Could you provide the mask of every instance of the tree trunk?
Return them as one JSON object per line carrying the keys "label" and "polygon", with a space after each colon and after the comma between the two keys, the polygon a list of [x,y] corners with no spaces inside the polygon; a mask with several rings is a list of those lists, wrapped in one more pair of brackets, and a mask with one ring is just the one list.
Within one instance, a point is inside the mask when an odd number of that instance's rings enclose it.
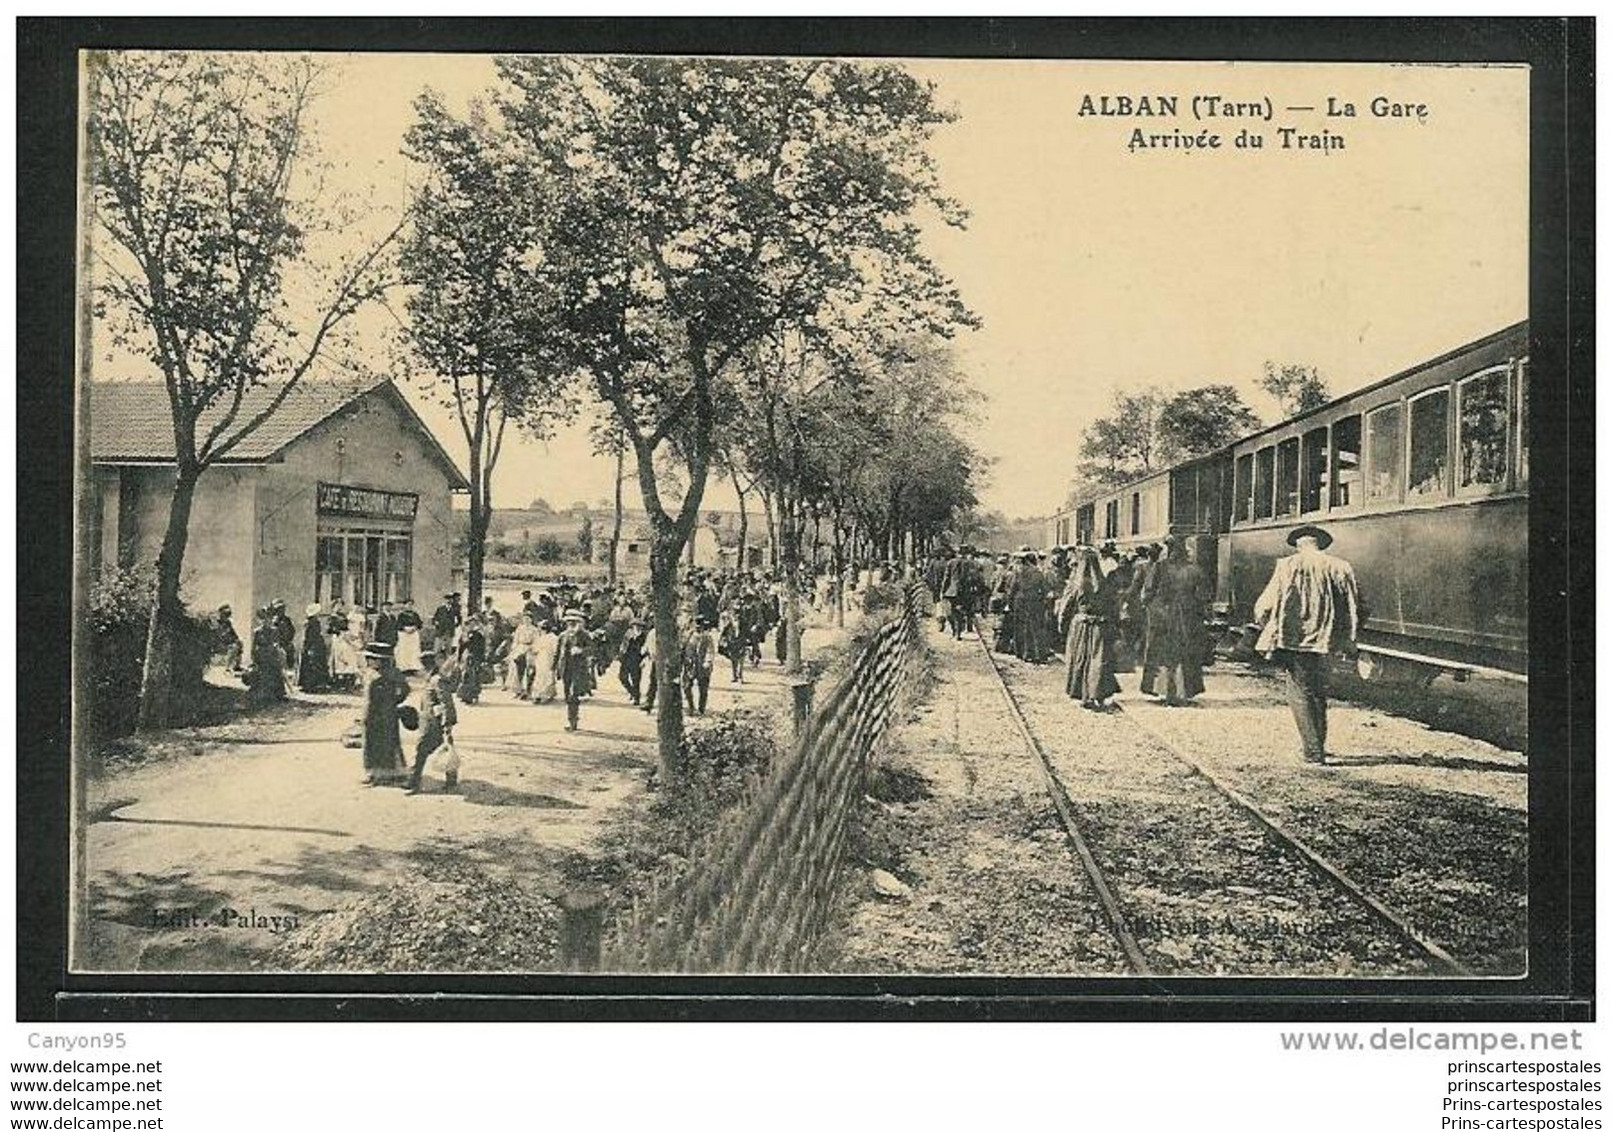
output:
{"label": "tree trunk", "polygon": [[738,480],[735,475],[733,482],[740,508],[737,561],[736,566],[739,571],[748,569],[747,552],[748,520],[747,503],[747,492],[738,486]]}
{"label": "tree trunk", "polygon": [[471,496],[470,520],[467,553],[467,583],[468,599],[465,608],[470,613],[480,612],[483,583],[487,533],[489,525],[488,508],[479,500],[479,493],[473,489]]}
{"label": "tree trunk", "polygon": [[614,499],[614,511],[612,532],[610,540],[610,559],[608,567],[608,580],[613,587],[617,580],[617,561],[623,523],[623,479],[625,443],[617,445]]}
{"label": "tree trunk", "polygon": [[843,628],[845,607],[844,598],[844,554],[843,529],[841,523],[840,508],[836,505],[833,528],[834,536],[833,559],[834,579],[833,590],[835,605],[835,628]]}
{"label": "tree trunk", "polygon": [[200,468],[182,467],[178,470],[171,500],[168,524],[157,563],[156,589],[148,629],[141,686],[139,728],[145,731],[158,730],[171,726],[173,721],[173,669],[175,638],[183,612],[179,596],[181,572],[188,539],[188,530]]}
{"label": "tree trunk", "polygon": [[683,706],[681,696],[681,644],[677,615],[677,579],[680,551],[675,532],[657,521],[654,525],[651,559],[651,593],[656,644],[654,662],[657,675],[656,704],[656,722],[660,776],[663,789],[669,787],[681,770],[681,741],[683,734]]}
{"label": "tree trunk", "polygon": [[798,501],[789,501],[787,520],[780,516],[786,527],[783,533],[783,566],[785,605],[786,651],[785,672],[790,675],[799,675],[803,670],[802,641],[803,636],[802,611],[798,585],[800,548],[802,524],[798,512]]}
{"label": "tree trunk", "polygon": [[467,544],[467,615],[479,613],[481,606],[487,533],[490,523],[490,492],[486,482],[492,470],[484,465],[483,441],[486,433],[485,422],[478,418],[478,426],[469,438],[469,462],[470,508]]}
{"label": "tree trunk", "polygon": [[763,488],[761,492],[769,540],[768,555],[768,565],[775,568],[779,562],[779,537],[772,492]]}

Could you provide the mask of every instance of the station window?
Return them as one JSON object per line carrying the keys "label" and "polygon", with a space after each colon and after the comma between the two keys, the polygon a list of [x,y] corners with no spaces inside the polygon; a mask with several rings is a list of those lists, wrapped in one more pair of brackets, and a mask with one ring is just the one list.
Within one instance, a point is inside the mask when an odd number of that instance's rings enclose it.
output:
{"label": "station window", "polygon": [[1291,515],[1297,513],[1299,500],[1299,487],[1300,443],[1298,437],[1283,440],[1277,447],[1276,468],[1276,515]]}
{"label": "station window", "polygon": [[385,539],[385,585],[382,600],[400,603],[411,598],[411,540],[406,537],[391,536]]}
{"label": "station window", "polygon": [[342,583],[344,574],[344,542],[339,536],[319,536],[316,541],[315,600],[324,602],[346,597]]}
{"label": "station window", "polygon": [[1133,492],[1131,497],[1130,535],[1138,535],[1141,530],[1141,492]]}
{"label": "station window", "polygon": [[357,608],[378,604],[383,601],[400,602],[412,598],[412,540],[408,534],[351,528],[321,531],[316,538],[315,600],[325,603],[340,599]]}
{"label": "station window", "polygon": [[1119,531],[1119,499],[1112,499],[1105,506],[1105,526],[1104,539],[1112,539],[1118,537]]}
{"label": "station window", "polygon": [[1398,500],[1400,486],[1403,448],[1401,406],[1397,403],[1374,410],[1367,415],[1367,485],[1366,498],[1372,501]]}
{"label": "station window", "polygon": [[1252,454],[1237,457],[1234,474],[1234,522],[1244,522],[1250,517],[1253,488],[1253,468],[1254,458]]}
{"label": "station window", "polygon": [[1469,377],[1458,383],[1458,473],[1457,486],[1461,488],[1504,486],[1509,465],[1510,417],[1509,405],[1510,391],[1509,371],[1502,366]]}
{"label": "station window", "polygon": [[1419,395],[1409,402],[1409,448],[1407,486],[1407,497],[1427,498],[1445,495],[1449,484],[1448,435],[1450,396],[1448,389],[1438,389]]}
{"label": "station window", "polygon": [[1299,509],[1303,514],[1318,511],[1324,507],[1328,471],[1328,430],[1324,426],[1307,432],[1303,437],[1300,473],[1300,490]]}
{"label": "station window", "polygon": [[1528,482],[1529,464],[1528,403],[1529,398],[1528,359],[1524,358],[1517,363],[1518,381],[1518,440],[1517,444],[1518,458],[1517,481],[1519,487],[1525,486]]}
{"label": "station window", "polygon": [[1267,447],[1256,452],[1255,461],[1253,516],[1257,519],[1272,518],[1273,498],[1275,475],[1275,448]]}
{"label": "station window", "polygon": [[1332,427],[1331,476],[1331,507],[1336,508],[1347,507],[1358,501],[1359,484],[1361,473],[1361,417],[1357,415],[1335,421]]}

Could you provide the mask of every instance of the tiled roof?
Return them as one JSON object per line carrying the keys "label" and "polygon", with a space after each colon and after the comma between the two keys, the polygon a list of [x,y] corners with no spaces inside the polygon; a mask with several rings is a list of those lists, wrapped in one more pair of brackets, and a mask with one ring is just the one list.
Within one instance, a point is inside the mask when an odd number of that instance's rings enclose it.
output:
{"label": "tiled roof", "polygon": [[[131,461],[173,461],[175,454],[171,411],[166,386],[159,381],[93,382],[88,399],[92,460],[104,462]],[[289,444],[345,406],[376,387],[326,382],[300,382],[268,419],[222,459],[229,462],[270,460]],[[276,389],[261,388],[247,392],[230,433],[267,405]],[[216,406],[205,414],[198,426],[198,439],[205,437],[210,426],[219,419],[225,406]]]}
{"label": "tiled roof", "polygon": [[[149,381],[92,382],[87,403],[93,463],[172,462],[175,458],[171,412],[165,384]],[[456,488],[469,487],[457,466],[391,380],[365,385],[325,381],[299,383],[266,421],[220,459],[222,463],[267,461],[276,458],[287,446],[360,397],[373,393],[391,397],[405,418],[416,427],[443,464]],[[227,436],[267,404],[275,389],[257,389],[248,392]],[[204,415],[198,427],[199,440],[224,410],[217,406]]]}

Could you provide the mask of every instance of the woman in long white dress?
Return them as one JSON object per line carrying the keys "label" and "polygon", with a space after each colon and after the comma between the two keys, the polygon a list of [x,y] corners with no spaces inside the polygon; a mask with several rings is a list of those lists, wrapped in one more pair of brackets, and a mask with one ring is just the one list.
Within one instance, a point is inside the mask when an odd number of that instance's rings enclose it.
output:
{"label": "woman in long white dress", "polygon": [[556,682],[555,663],[559,642],[558,627],[552,622],[547,622],[541,629],[531,647],[529,664],[532,672],[530,699],[533,703],[540,704],[552,702],[556,695]]}
{"label": "woman in long white dress", "polygon": [[421,651],[422,647],[421,631],[423,626],[423,620],[414,609],[413,600],[406,600],[396,620],[398,635],[396,647],[396,666],[399,671],[407,673],[420,671],[422,667]]}
{"label": "woman in long white dress", "polygon": [[329,637],[329,659],[332,682],[338,686],[353,689],[358,686],[363,669],[361,637],[353,629],[353,619],[348,615],[344,601],[337,599],[333,604],[327,626]]}

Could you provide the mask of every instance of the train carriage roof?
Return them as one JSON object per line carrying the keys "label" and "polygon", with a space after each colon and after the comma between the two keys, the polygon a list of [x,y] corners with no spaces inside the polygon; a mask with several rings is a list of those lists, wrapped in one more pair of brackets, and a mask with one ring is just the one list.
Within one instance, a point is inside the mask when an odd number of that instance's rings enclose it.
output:
{"label": "train carriage roof", "polygon": [[1135,490],[1141,485],[1183,469],[1225,457],[1234,449],[1250,441],[1288,428],[1297,422],[1329,413],[1342,403],[1368,394],[1425,371],[1457,359],[1466,354],[1480,351],[1511,337],[1520,335],[1526,340],[1528,323],[1526,319],[1478,339],[1463,344],[1445,353],[1333,398],[1321,405],[1243,436],[1221,447],[1181,461],[1169,467],[1148,473],[1126,483],[1084,496],[1073,505],[1057,512],[1054,518],[1072,515],[1082,507]]}

